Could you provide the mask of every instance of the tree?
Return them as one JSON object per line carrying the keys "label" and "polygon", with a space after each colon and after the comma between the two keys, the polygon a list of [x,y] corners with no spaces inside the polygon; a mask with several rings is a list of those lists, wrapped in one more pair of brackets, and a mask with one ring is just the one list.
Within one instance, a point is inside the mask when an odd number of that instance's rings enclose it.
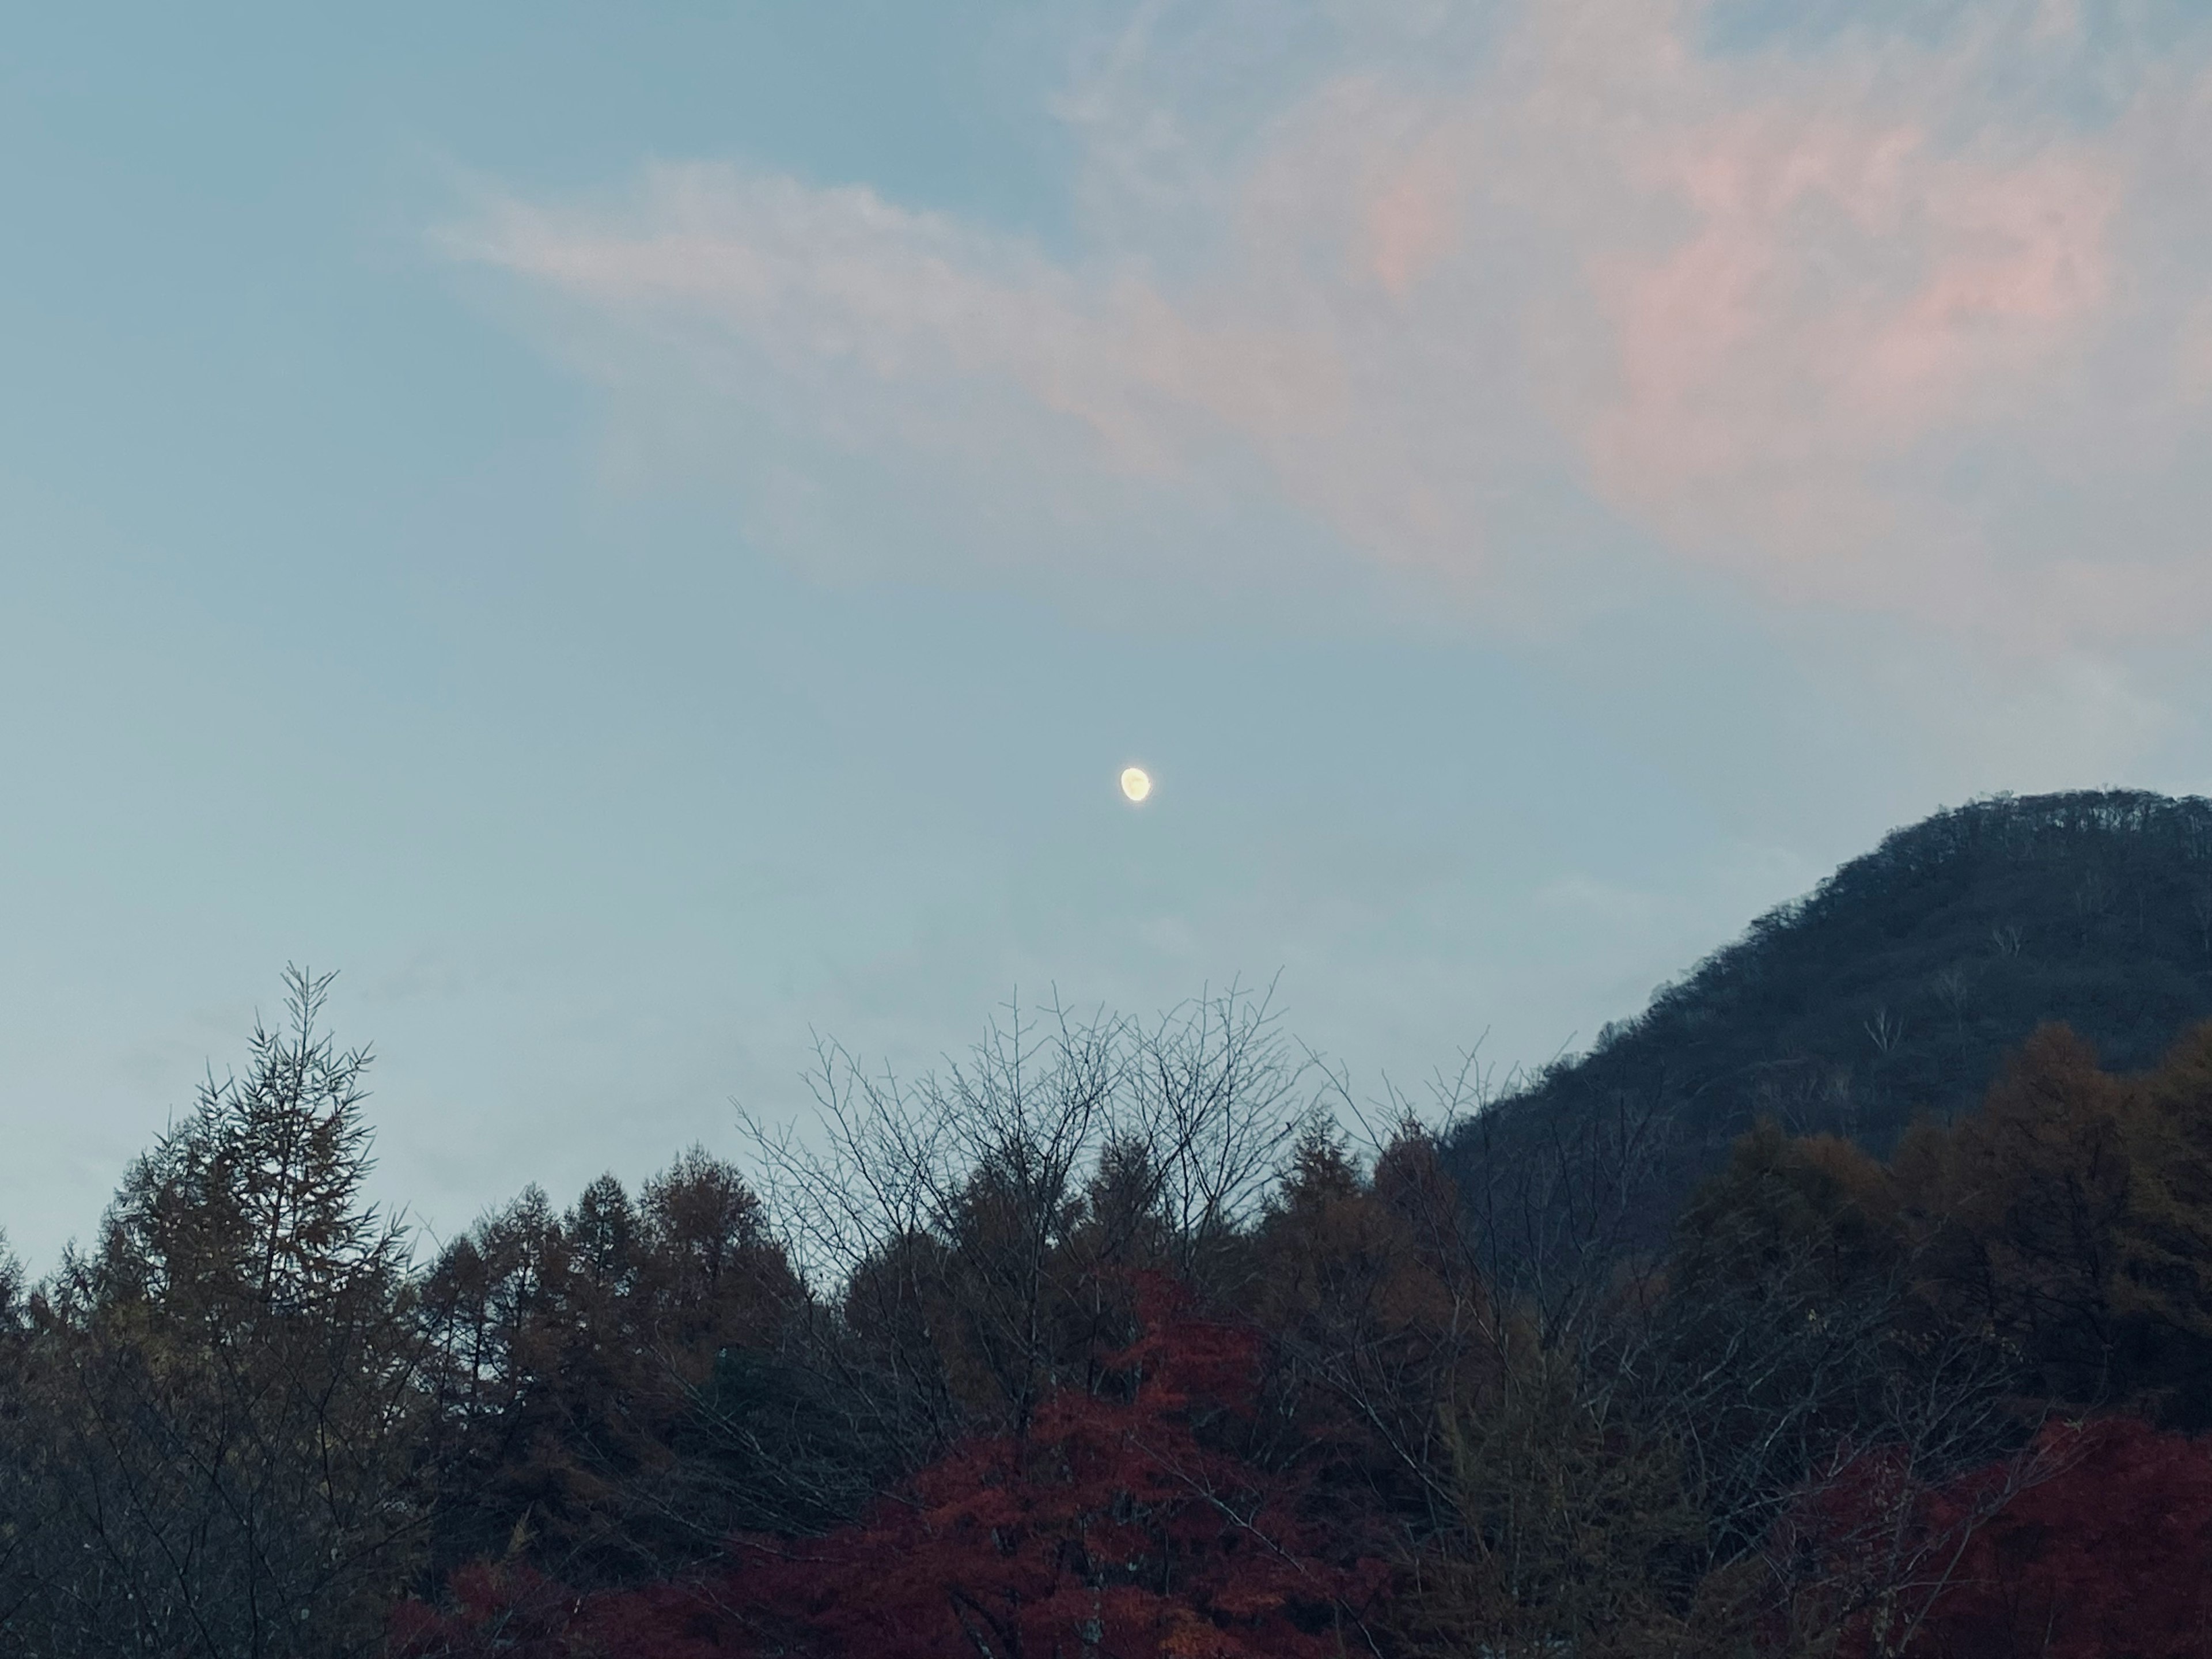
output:
{"label": "tree", "polygon": [[331,979],[290,971],[287,1025],[256,1028],[245,1075],[205,1085],[194,1111],[131,1169],[91,1256],[71,1255],[40,1298],[5,1455],[18,1473],[27,1593],[9,1621],[12,1638],[39,1654],[344,1655],[373,1650],[389,1599],[404,1579],[423,1534],[424,1509],[410,1477],[420,1402],[404,1231],[362,1198],[371,1158],[361,1110],[368,1054],[339,1050],[318,1024]]}
{"label": "tree", "polygon": [[1444,1421],[1445,1460],[1441,1473],[1455,1510],[1416,1558],[1413,1590],[1405,1598],[1404,1621],[1416,1651],[1425,1654],[1573,1655],[1640,1659],[1741,1651],[1757,1577],[1715,1553],[1711,1523],[1678,1450],[1623,1392],[1607,1389],[1568,1352],[1529,1342],[1515,1348],[1484,1395],[1454,1410]]}
{"label": "tree", "polygon": [[2212,1426],[2212,1022],[2185,1032],[2154,1073],[2130,1083],[2127,1124],[2131,1174],[2129,1206],[2120,1244],[2123,1308],[2130,1321],[2134,1389],[2168,1423],[2200,1431]]}
{"label": "tree", "polygon": [[2021,1353],[2027,1389],[2078,1406],[2124,1405],[2189,1427],[2212,1421],[2212,1026],[2185,1033],[2155,1071],[2131,1078],[2101,1071],[2091,1049],[2063,1026],[2042,1029],[2007,1063],[1980,1109],[1945,1127],[1923,1125],[1906,1136],[1893,1160],[1901,1201],[1953,1324],[1985,1324]]}
{"label": "tree", "polygon": [[1252,1468],[1223,1446],[1215,1429],[1252,1409],[1258,1345],[1252,1333],[1194,1316],[1163,1279],[1140,1286],[1144,1334],[1107,1362],[1107,1386],[1097,1392],[1064,1387],[1040,1402],[1025,1430],[965,1441],[851,1527],[817,1540],[742,1540],[726,1574],[699,1583],[579,1600],[528,1576],[480,1577],[467,1588],[471,1600],[453,1616],[414,1610],[402,1622],[406,1654],[554,1653],[586,1644],[613,1659],[670,1659],[776,1653],[935,1659],[965,1652],[988,1659],[1044,1659],[1053,1655],[1175,1659],[1318,1659],[1371,1644],[1365,1631],[1389,1577],[1381,1564],[1332,1547],[1329,1519],[1302,1508],[1296,1483]]}
{"label": "tree", "polygon": [[1378,1156],[1371,1178],[1364,1176],[1332,1128],[1310,1124],[1253,1243],[1260,1279],[1249,1303],[1270,1339],[1278,1457],[1307,1465],[1310,1478],[1355,1509],[1379,1505],[1414,1540],[1456,1523],[1447,1441],[1456,1411],[1487,1396],[1506,1340],[1498,1305],[1473,1265],[1457,1193],[1437,1166],[1432,1138],[1408,1121]]}
{"label": "tree", "polygon": [[[2039,1450],[2053,1474],[2014,1496],[1968,1534],[1964,1550],[1904,1653],[1919,1659],[2186,1659],[2212,1650],[2212,1448],[2128,1419],[2047,1427]],[[1989,1506],[1989,1490],[2002,1471],[1975,1471],[1930,1496],[1929,1526],[1956,1529],[1960,1515]],[[1856,1633],[1870,1651],[1881,1651],[1871,1621]]]}
{"label": "tree", "polygon": [[[2134,1183],[2123,1087],[2100,1069],[2089,1047],[2062,1026],[2041,1028],[2004,1066],[1980,1109],[1960,1121],[1951,1132],[1941,1187],[1917,1194],[1920,1211],[1960,1246],[1949,1277],[1981,1302],[1978,1312],[2015,1336],[2042,1371],[2043,1393],[2073,1401],[2102,1401],[2127,1385],[2119,1371],[2125,1344],[2121,1236]],[[1929,1162],[1920,1153],[1904,1160],[1909,1170]]]}
{"label": "tree", "polygon": [[1103,1016],[1085,1020],[1058,1007],[992,1025],[965,1060],[910,1085],[866,1072],[844,1050],[825,1043],[815,1088],[819,1121],[815,1145],[745,1119],[765,1194],[788,1255],[815,1297],[809,1363],[867,1419],[867,1436],[908,1471],[973,1432],[1023,1429],[1043,1398],[1085,1376],[1100,1352],[1127,1340],[1130,1312],[1102,1265],[1170,1267],[1209,1296],[1230,1295],[1250,1275],[1247,1235],[1304,1113],[1294,1102],[1306,1068],[1283,1041],[1264,999],[1236,990],[1172,1011],[1150,1028]]}
{"label": "tree", "polygon": [[776,1362],[804,1299],[754,1194],[736,1170],[695,1146],[647,1183],[637,1204],[612,1175],[594,1180],[563,1216],[534,1188],[445,1249],[425,1278],[422,1299],[440,1414],[438,1544],[433,1577],[476,1555],[523,1559],[572,1582],[593,1586],[653,1579],[715,1554],[737,1528],[833,1523],[859,1504],[854,1475],[815,1455],[798,1485],[768,1448],[799,1455],[768,1394],[799,1410],[805,1383]]}

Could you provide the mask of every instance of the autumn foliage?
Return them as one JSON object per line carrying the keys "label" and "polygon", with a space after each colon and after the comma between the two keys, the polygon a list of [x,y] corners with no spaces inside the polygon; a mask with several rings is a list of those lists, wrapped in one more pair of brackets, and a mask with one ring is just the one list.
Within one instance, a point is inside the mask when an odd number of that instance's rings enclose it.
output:
{"label": "autumn foliage", "polygon": [[257,1038],[253,1066],[132,1170],[96,1249],[34,1287],[0,1268],[0,1657],[263,1653],[314,1659],[2170,1659],[2211,1652],[2212,1027],[2185,1035],[2154,1073],[2114,1074],[2063,1028],[2042,1030],[2010,1057],[1977,1112],[1917,1125],[1887,1152],[1757,1123],[1655,1243],[1620,1223],[1639,1172],[1632,1112],[1566,1125],[1547,1151],[1458,1185],[1433,1127],[1395,1108],[1361,1148],[1355,1102],[1236,1000],[1147,1028],[1066,1020],[998,1034],[953,1073],[908,1089],[830,1056],[814,1139],[757,1139],[745,1167],[694,1148],[632,1194],[608,1176],[562,1211],[533,1188],[415,1265],[400,1230],[362,1204],[362,1054],[338,1051],[316,1026],[323,985],[301,980],[293,1028]]}
{"label": "autumn foliage", "polygon": [[401,1620],[402,1651],[410,1656],[590,1651],[615,1659],[693,1659],[751,1654],[868,1655],[907,1659],[969,1652],[1007,1656],[1091,1653],[1178,1659],[1321,1659],[1375,1610],[1389,1574],[1380,1560],[1349,1556],[1291,1476],[1261,1471],[1229,1449],[1252,1412],[1260,1352],[1255,1333],[1192,1316],[1172,1285],[1154,1278],[1142,1286],[1140,1339],[1107,1359],[1097,1390],[1062,1389],[1044,1401],[1024,1433],[974,1438],[875,1504],[861,1523],[814,1539],[738,1538],[724,1570],[693,1583],[580,1599],[531,1574],[478,1571],[455,1585],[457,1610],[442,1619],[413,1608]]}
{"label": "autumn foliage", "polygon": [[1863,1455],[1793,1521],[1799,1547],[1856,1557],[1831,1584],[1856,1591],[1839,1623],[1844,1653],[1879,1659],[2188,1659],[2212,1651],[2212,1445],[2124,1417],[2046,1425],[2023,1459],[1978,1466],[1936,1486],[1917,1481],[1895,1457]]}

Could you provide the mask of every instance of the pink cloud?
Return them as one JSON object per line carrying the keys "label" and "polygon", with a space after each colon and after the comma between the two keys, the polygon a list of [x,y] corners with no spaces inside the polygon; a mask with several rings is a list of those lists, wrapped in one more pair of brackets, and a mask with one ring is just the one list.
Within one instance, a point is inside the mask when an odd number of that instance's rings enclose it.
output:
{"label": "pink cloud", "polygon": [[1688,226],[1658,247],[1601,250],[1589,258],[1590,284],[1611,339],[1617,383],[1571,426],[1607,495],[1664,531],[1684,553],[1799,596],[1867,599],[1866,586],[1895,579],[1894,558],[1957,560],[1942,502],[1913,501],[1892,476],[1923,445],[2005,428],[2036,403],[2066,358],[2107,321],[2112,279],[2111,229],[2124,196],[2124,174],[2103,158],[2060,152],[1999,161],[1943,155],[1914,128],[1776,109],[1685,132],[1677,154],[1641,169],[1647,188],[1686,204]]}
{"label": "pink cloud", "polygon": [[1960,415],[1979,386],[2033,368],[2073,331],[2094,321],[2107,289],[2106,229],[2118,200],[2118,180],[2082,162],[2039,157],[2010,167],[1928,158],[1921,134],[1884,127],[1804,129],[1771,118],[1695,135],[1674,178],[1653,180],[1692,206],[1695,227],[1673,246],[1653,252],[1601,252],[1593,259],[1593,283],[1615,334],[1623,395],[1607,416],[1624,428],[1608,440],[1674,473],[1731,470],[1792,441],[1897,447]]}
{"label": "pink cloud", "polygon": [[2049,4],[2020,29],[1992,14],[1936,46],[1850,34],[1821,47],[1717,55],[1699,46],[1705,11],[1687,0],[1525,0],[1499,34],[1456,64],[1419,36],[1350,25],[1340,72],[1286,94],[1225,142],[1192,139],[1175,72],[1133,32],[1068,100],[1092,155],[1081,194],[1091,251],[1055,259],[1016,235],[892,204],[865,188],[821,190],[727,167],[658,167],[618,214],[505,205],[466,233],[465,251],[561,294],[605,327],[656,343],[845,447],[947,458],[1013,522],[1063,514],[1094,477],[1265,495],[1307,515],[1370,558],[1430,570],[1500,605],[1546,556],[1527,504],[1537,480],[1578,485],[1680,559],[1778,600],[1897,612],[1953,627],[2057,640],[2152,634],[2205,619],[2212,573],[2185,514],[2113,562],[2104,549],[2052,546],[2023,493],[2059,482],[2086,502],[2137,488],[2146,460],[2206,435],[2212,198],[2146,183],[2206,122],[2212,81],[2146,75],[2118,116],[2094,129],[1999,89],[2021,54],[2062,70],[2087,50],[2069,8]]}
{"label": "pink cloud", "polygon": [[1460,233],[1457,181],[1449,155],[1433,148],[1395,167],[1369,202],[1366,217],[1366,264],[1374,279],[1395,300],[1405,301],[1414,286],[1447,258]]}

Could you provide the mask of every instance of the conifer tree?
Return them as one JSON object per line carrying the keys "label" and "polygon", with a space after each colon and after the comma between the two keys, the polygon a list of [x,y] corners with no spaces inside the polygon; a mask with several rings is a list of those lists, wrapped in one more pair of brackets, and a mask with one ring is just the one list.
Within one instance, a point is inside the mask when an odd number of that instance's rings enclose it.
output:
{"label": "conifer tree", "polygon": [[369,1054],[340,1048],[318,1025],[331,979],[289,972],[288,1022],[278,1030],[257,1025],[245,1074],[205,1084],[195,1109],[131,1169],[90,1255],[71,1254],[35,1310],[40,1326],[9,1451],[28,1476],[27,1591],[9,1630],[27,1650],[47,1655],[342,1656],[374,1650],[385,1607],[403,1579],[422,1521],[408,1474],[419,1402],[403,1230],[364,1200],[370,1137],[360,1114]]}

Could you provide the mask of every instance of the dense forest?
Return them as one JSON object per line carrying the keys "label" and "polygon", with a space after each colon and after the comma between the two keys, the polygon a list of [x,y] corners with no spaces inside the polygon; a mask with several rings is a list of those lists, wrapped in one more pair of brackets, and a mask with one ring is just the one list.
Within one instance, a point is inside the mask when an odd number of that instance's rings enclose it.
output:
{"label": "dense forest", "polygon": [[2212,826],[2207,803],[2105,794],[1980,804],[1900,833],[1706,964],[1583,1060],[1461,1120],[1358,1103],[1249,995],[1210,999],[1154,1020],[1018,1013],[939,1073],[902,1085],[826,1047],[810,1120],[790,1130],[741,1118],[728,1159],[694,1147],[634,1191],[606,1176],[562,1204],[532,1187],[450,1241],[422,1240],[368,1204],[368,1058],[325,1030],[327,981],[295,974],[289,1012],[127,1172],[96,1236],[39,1283],[0,1272],[0,1653],[604,1659],[1460,1656],[2173,1656],[2212,1654],[2212,1034],[2198,896]]}
{"label": "dense forest", "polygon": [[1656,1243],[1693,1182],[1721,1166],[1736,1139],[1765,1117],[1796,1133],[1836,1134],[1885,1154],[1918,1116],[1947,1121],[1978,1104],[2002,1059],[2044,1023],[2065,1023],[2118,1070],[2152,1066],[2181,1030],[2212,1015],[2212,800],[2107,790],[1978,801],[1896,831],[1802,897],[1758,918],[1741,938],[1656,993],[1642,1015],[1604,1027],[1589,1053],[1557,1062],[1462,1124],[1445,1159],[1462,1183],[1480,1186],[1493,1160],[1517,1168],[1532,1146],[1595,1133],[1634,1137],[1643,1156],[1642,1234]]}

